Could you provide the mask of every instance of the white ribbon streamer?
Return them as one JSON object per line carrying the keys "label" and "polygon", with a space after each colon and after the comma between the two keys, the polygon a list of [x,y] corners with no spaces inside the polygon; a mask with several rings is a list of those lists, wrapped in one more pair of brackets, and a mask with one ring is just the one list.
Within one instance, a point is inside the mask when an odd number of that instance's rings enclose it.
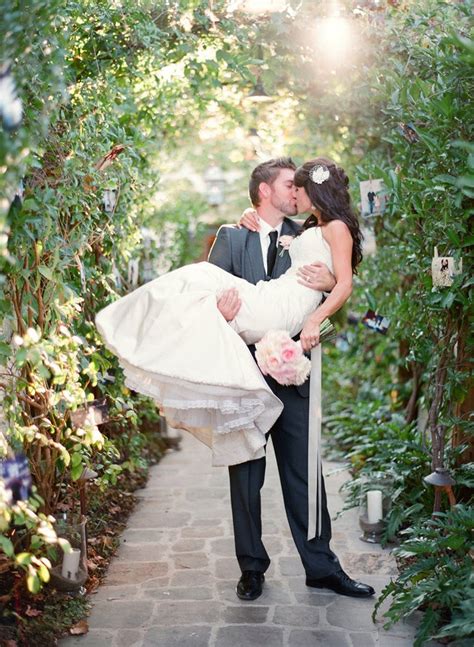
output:
{"label": "white ribbon streamer", "polygon": [[320,447],[321,443],[321,428],[322,414],[321,405],[322,391],[321,384],[322,380],[321,375],[322,356],[321,351],[321,342],[311,350],[311,372],[309,406],[308,445],[308,532],[307,539],[320,538],[322,530],[322,480]]}

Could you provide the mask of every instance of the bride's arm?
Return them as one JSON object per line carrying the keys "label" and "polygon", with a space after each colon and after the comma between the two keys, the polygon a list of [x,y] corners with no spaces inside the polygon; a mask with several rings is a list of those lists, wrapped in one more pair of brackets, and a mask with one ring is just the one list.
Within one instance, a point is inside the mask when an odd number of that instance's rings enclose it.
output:
{"label": "bride's arm", "polygon": [[[318,291],[324,292],[326,296],[333,288],[335,284],[335,279],[333,275],[325,264],[321,262],[317,262],[303,267],[299,269],[299,274],[303,277],[308,277],[312,280],[304,285]],[[240,229],[243,227],[253,232],[258,232],[260,228],[258,212],[251,207],[244,210],[236,226]],[[304,221],[293,219],[291,220],[297,224],[302,225]]]}
{"label": "bride's arm", "polygon": [[333,260],[334,274],[336,278],[336,284],[327,298],[307,319],[302,330],[300,337],[303,350],[307,351],[319,342],[319,326],[325,319],[337,311],[347,300],[352,292],[352,251],[353,241],[348,227],[341,220],[335,220],[323,226],[323,236],[330,246]]}

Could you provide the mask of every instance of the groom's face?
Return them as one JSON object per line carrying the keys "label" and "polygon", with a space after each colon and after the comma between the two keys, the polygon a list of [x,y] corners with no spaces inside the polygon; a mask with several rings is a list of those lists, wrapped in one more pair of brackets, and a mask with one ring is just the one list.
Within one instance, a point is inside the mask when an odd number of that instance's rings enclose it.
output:
{"label": "groom's face", "polygon": [[270,197],[270,201],[273,206],[287,216],[294,216],[297,212],[296,195],[294,183],[294,171],[290,169],[282,169],[279,173],[275,180],[270,186],[271,192]]}

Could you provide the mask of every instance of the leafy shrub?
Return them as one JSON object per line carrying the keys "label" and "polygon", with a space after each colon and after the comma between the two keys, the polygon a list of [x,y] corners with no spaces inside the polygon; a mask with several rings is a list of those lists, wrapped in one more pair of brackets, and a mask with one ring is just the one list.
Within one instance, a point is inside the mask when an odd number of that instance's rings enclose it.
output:
{"label": "leafy shrub", "polygon": [[390,608],[385,615],[389,620],[385,629],[421,607],[425,613],[417,631],[414,647],[421,647],[425,641],[434,638],[466,639],[474,635],[474,580],[470,550],[474,528],[474,517],[471,509],[459,504],[446,513],[439,513],[432,519],[419,522],[403,532],[404,542],[395,552],[400,562],[400,573],[397,578],[385,587],[374,611],[374,616],[382,603],[388,596],[394,596]]}
{"label": "leafy shrub", "polygon": [[[472,120],[467,112],[474,83],[469,4],[426,1],[414,3],[393,3],[393,9],[378,22],[377,61],[361,88],[361,101],[351,108],[364,116],[359,123],[349,119],[353,142],[364,149],[356,169],[357,180],[383,178],[388,196],[385,214],[363,224],[372,227],[378,249],[375,255],[364,260],[356,286],[355,304],[360,315],[368,306],[391,319],[387,338],[353,327],[347,328],[348,351],[329,351],[326,375],[326,425],[330,455],[349,460],[354,480],[346,485],[349,495],[347,505],[355,505],[361,479],[369,473],[389,470],[395,479],[392,510],[387,520],[384,539],[394,537],[402,542],[398,553],[406,559],[399,578],[382,595],[391,599],[390,621],[403,618],[421,606],[426,612],[416,640],[417,647],[434,635],[466,638],[473,630],[468,614],[472,609],[472,563],[467,551],[472,542],[472,511],[467,507],[470,495],[464,485],[472,480],[472,468],[464,464],[472,454],[472,427],[468,393],[472,385],[472,339],[467,332],[472,290],[472,234],[471,229],[474,168],[472,153]],[[430,519],[433,508],[433,488],[424,485],[422,478],[441,465],[449,467],[457,483],[454,493],[466,503],[438,516],[433,523]],[[463,257],[463,271],[448,288],[433,287],[429,272],[435,245],[443,256]],[[406,126],[412,128],[413,138],[405,136]]]}
{"label": "leafy shrub", "polygon": [[[0,455],[22,449],[27,453],[36,487],[32,500],[13,507],[2,499],[2,546],[6,555],[5,570],[18,567],[27,571],[29,588],[34,593],[47,577],[47,542],[56,542],[51,522],[59,504],[74,497],[83,467],[90,466],[99,473],[98,484],[105,489],[116,482],[122,470],[135,470],[143,464],[150,439],[139,429],[157,420],[152,404],[125,388],[117,360],[106,353],[94,327],[94,313],[132,287],[127,277],[130,260],[139,256],[143,246],[140,225],[157,210],[152,201],[157,180],[156,155],[164,141],[191,132],[220,87],[218,77],[222,71],[239,82],[250,55],[244,52],[238,63],[228,53],[227,35],[240,28],[231,19],[215,25],[206,2],[192,3],[188,17],[195,27],[189,30],[178,6],[168,3],[165,12],[149,3],[121,2],[119,6],[76,0],[65,4],[33,0],[23,7],[20,3],[2,3],[1,38],[24,109],[24,120],[14,132],[0,128],[0,285],[0,355],[2,370],[0,385],[6,420],[0,431]],[[203,204],[195,200],[185,205],[183,200],[167,215],[173,265],[188,261],[200,251],[189,247],[189,223]],[[71,414],[92,400],[105,397],[109,400],[112,419],[106,427],[72,425]],[[114,186],[118,198],[113,212],[104,210],[103,191]],[[14,197],[22,180],[25,195]],[[168,66],[176,72],[167,76],[163,71]],[[217,63],[215,52],[224,51]]]}

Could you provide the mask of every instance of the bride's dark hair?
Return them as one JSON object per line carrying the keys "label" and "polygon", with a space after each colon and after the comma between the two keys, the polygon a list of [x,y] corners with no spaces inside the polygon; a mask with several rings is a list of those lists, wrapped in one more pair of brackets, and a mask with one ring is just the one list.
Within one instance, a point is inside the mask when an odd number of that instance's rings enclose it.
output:
{"label": "bride's dark hair", "polygon": [[[349,180],[344,170],[328,158],[319,157],[309,161],[297,168],[294,178],[294,182],[297,187],[304,187],[312,205],[320,211],[322,221],[326,223],[335,220],[341,220],[347,225],[353,238],[352,257],[352,269],[355,274],[357,266],[362,260],[362,235],[356,214],[352,209],[350,195],[348,190]],[[313,181],[310,176],[312,170],[321,166],[329,171],[329,178],[320,184]],[[303,225],[302,231],[318,225],[318,219],[312,213],[306,220]]]}

